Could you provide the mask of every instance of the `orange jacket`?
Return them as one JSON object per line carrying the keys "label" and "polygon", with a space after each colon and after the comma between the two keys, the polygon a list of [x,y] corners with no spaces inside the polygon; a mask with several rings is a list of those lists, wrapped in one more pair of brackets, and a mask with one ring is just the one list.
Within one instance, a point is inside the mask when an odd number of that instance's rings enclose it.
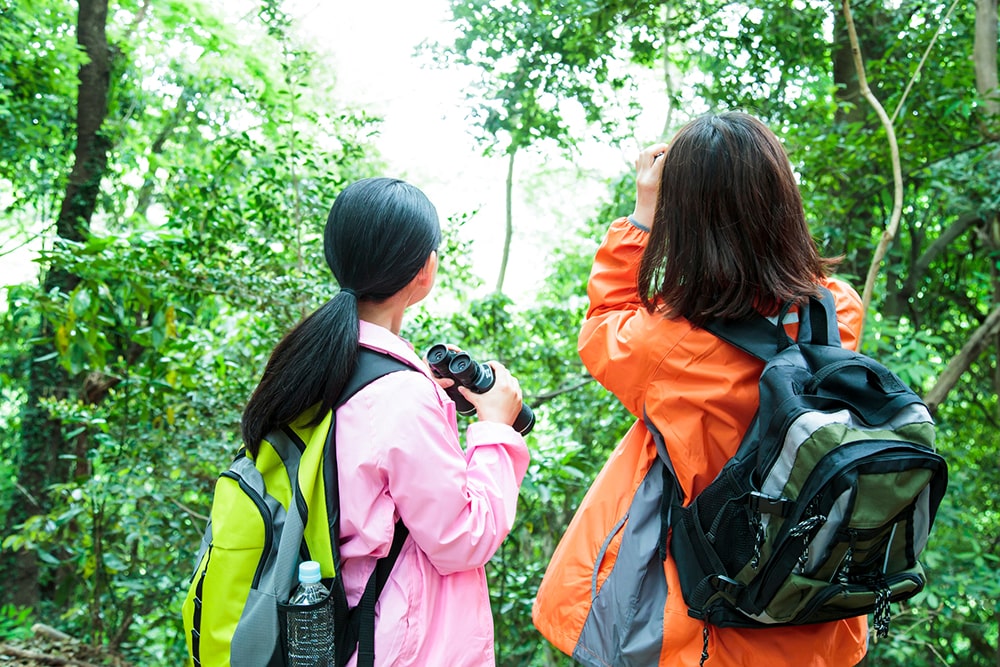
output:
{"label": "orange jacket", "polygon": [[[656,456],[655,444],[642,420],[644,410],[663,436],[687,503],[711,482],[737,448],[754,415],[759,400],[758,381],[764,364],[681,318],[671,319],[645,311],[637,293],[636,274],[648,235],[624,218],[614,221],[595,258],[588,289],[591,305],[579,337],[579,354],[592,375],[639,418],[609,458],[587,494],[552,557],[534,604],[533,620],[540,632],[562,651],[587,664],[604,665],[615,658],[599,657],[580,642],[581,632],[602,585],[616,563],[621,536],[612,537],[627,520],[633,495]],[[867,618],[813,625],[762,629],[710,628],[706,667],[737,666],[853,667],[866,652]],[[662,562],[666,584],[659,666],[698,665],[703,649],[703,622],[688,616],[673,559]],[[855,348],[862,315],[861,299],[851,287],[832,278],[824,283],[835,297],[843,346]],[[798,325],[791,325],[788,332],[794,337]]]}

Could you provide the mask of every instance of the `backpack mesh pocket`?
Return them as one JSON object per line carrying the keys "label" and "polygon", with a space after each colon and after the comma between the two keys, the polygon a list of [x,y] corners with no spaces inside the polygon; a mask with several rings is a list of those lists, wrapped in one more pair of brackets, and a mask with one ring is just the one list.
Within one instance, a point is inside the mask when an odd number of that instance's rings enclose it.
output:
{"label": "backpack mesh pocket", "polygon": [[315,602],[307,604],[298,604],[284,603],[278,605],[282,641],[288,660],[288,667],[335,667],[335,631],[333,595],[327,590],[325,597]]}
{"label": "backpack mesh pocket", "polygon": [[754,556],[754,545],[757,541],[757,528],[747,503],[747,495],[727,482],[712,487],[701,494],[691,507],[692,514],[708,544],[712,545],[714,551],[730,576],[736,576]]}

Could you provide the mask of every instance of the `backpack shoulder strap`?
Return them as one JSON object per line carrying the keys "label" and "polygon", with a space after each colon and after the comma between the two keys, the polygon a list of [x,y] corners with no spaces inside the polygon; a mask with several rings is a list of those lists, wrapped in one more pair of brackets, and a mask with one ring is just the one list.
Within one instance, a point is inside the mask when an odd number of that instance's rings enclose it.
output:
{"label": "backpack shoulder strap", "polygon": [[408,364],[387,354],[360,346],[355,369],[333,407],[330,424],[325,445],[324,468],[324,481],[327,492],[328,517],[331,528],[331,535],[334,545],[335,572],[340,570],[339,554],[336,545],[339,541],[340,500],[335,438],[337,409],[343,405],[359,391],[374,381],[391,373],[401,371],[418,371]]}
{"label": "backpack shoulder strap", "polygon": [[[335,647],[338,653],[337,665],[346,665],[356,645],[358,654],[357,667],[373,667],[375,658],[374,633],[375,605],[386,583],[408,534],[408,530],[401,520],[397,520],[395,527],[393,541],[389,552],[385,557],[378,559],[375,569],[369,579],[357,607],[350,610],[341,644]],[[341,657],[341,648],[346,649]]]}
{"label": "backpack shoulder strap", "polygon": [[364,347],[359,347],[358,358],[354,372],[342,391],[340,396],[335,404],[334,409],[344,404],[360,390],[375,380],[396,371],[405,370],[416,371],[414,367],[388,354]]}
{"label": "backpack shoulder strap", "polygon": [[[358,653],[358,667],[371,667],[374,663],[374,630],[375,604],[397,559],[408,533],[406,526],[399,519],[395,524],[393,541],[389,553],[377,561],[375,568],[367,583],[359,605],[352,610],[347,609],[346,596],[335,608],[335,626],[343,630],[337,630],[338,637],[336,665],[346,664],[357,647]],[[367,385],[380,378],[397,371],[417,371],[414,367],[387,354],[360,346],[356,367],[334,406],[326,445],[325,470],[328,499],[328,514],[331,524],[331,535],[335,566],[340,584],[339,530],[340,506],[335,434],[336,428],[336,410]]]}
{"label": "backpack shoulder strap", "polygon": [[832,293],[824,287],[819,286],[820,298],[811,297],[799,306],[799,333],[795,342],[785,332],[783,324],[792,304],[788,303],[783,305],[774,323],[758,314],[746,319],[712,319],[703,326],[707,331],[757,358],[767,362],[779,352],[794,343],[822,345],[840,347],[840,338],[836,315],[836,306]]}

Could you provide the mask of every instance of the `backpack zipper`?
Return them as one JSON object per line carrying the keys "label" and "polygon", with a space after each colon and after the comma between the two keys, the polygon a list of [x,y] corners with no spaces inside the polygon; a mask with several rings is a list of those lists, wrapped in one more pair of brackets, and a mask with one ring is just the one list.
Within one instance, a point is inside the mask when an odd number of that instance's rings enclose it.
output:
{"label": "backpack zipper", "polygon": [[[265,533],[264,541],[265,549],[273,543],[273,527],[271,514],[265,502],[258,492],[239,474],[230,470],[226,470],[219,476],[231,479],[237,483],[242,491],[247,495],[257,508],[263,521]],[[269,550],[262,554],[253,578],[251,588],[257,590],[267,561],[271,555]]]}

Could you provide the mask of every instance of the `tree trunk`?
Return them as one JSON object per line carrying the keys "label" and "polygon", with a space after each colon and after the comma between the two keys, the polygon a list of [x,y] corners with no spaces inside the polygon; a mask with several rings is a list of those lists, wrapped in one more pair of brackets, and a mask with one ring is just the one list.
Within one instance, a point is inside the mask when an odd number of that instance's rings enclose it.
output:
{"label": "tree trunk", "polygon": [[862,121],[865,117],[857,73],[854,63],[853,54],[844,17],[842,12],[836,12],[834,20],[834,37],[832,57],[833,80],[836,86],[835,98],[837,102],[835,121],[838,125],[842,124]]}
{"label": "tree trunk", "polygon": [[[90,60],[80,68],[79,78],[75,159],[56,225],[58,239],[79,242],[86,239],[99,192],[101,179],[106,169],[109,143],[100,131],[107,114],[111,56],[105,32],[108,9],[108,0],[79,0],[77,41]],[[21,442],[17,486],[22,495],[21,502],[15,503],[7,517],[7,532],[11,531],[30,517],[47,512],[51,504],[47,497],[49,485],[67,480],[72,467],[58,461],[65,445],[60,423],[50,417],[43,403],[45,398],[62,398],[71,394],[74,382],[62,368],[56,355],[52,324],[43,319],[38,338],[44,342],[39,345],[29,371],[27,400],[22,417]],[[4,587],[12,602],[22,606],[35,606],[40,598],[38,562],[33,552],[19,551]],[[79,277],[58,266],[50,266],[44,280],[45,294],[71,292],[79,282]]]}
{"label": "tree trunk", "polygon": [[974,49],[974,62],[977,90],[984,98],[983,108],[987,118],[988,126],[992,128],[988,133],[995,137],[996,129],[993,125],[1000,114],[1000,81],[998,75],[997,55],[998,47],[998,0],[977,0]]}
{"label": "tree trunk", "polygon": [[506,181],[506,194],[505,235],[500,268],[495,290],[496,293],[502,293],[506,271],[509,259],[513,230],[512,196],[513,184],[514,164],[517,148],[512,146],[509,152],[508,169]]}
{"label": "tree trunk", "polygon": [[[983,127],[986,138],[996,139],[1000,134],[1000,130],[997,126],[1000,119],[1000,79],[998,73],[998,0],[977,0],[974,48],[974,65],[977,90],[983,98]],[[1000,212],[994,210],[987,223],[984,235],[987,248],[991,249],[991,256],[996,256],[1000,251]],[[1000,305],[1000,274],[996,262],[991,262],[991,273],[993,284],[993,306]],[[995,392],[1000,394],[1000,361],[995,365],[993,383]],[[994,349],[1000,351],[1000,328],[993,338]],[[1000,152],[994,152],[991,157],[993,162],[1000,164]],[[998,647],[997,658],[1000,666],[1000,647]],[[1000,358],[1000,352],[996,356]]]}

